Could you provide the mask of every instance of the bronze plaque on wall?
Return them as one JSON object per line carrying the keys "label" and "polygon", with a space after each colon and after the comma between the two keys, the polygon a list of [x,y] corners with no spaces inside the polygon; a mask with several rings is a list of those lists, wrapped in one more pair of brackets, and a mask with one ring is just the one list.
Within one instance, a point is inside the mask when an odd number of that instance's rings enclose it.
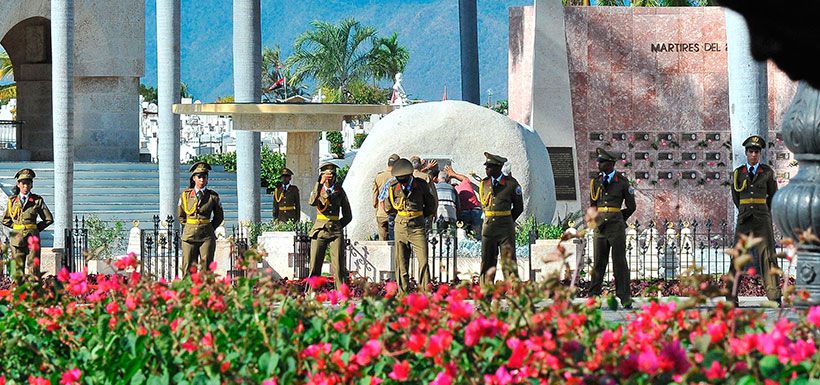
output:
{"label": "bronze plaque on wall", "polygon": [[577,200],[577,193],[575,187],[575,182],[574,157],[572,147],[546,147],[549,154],[554,178],[556,199],[559,200]]}

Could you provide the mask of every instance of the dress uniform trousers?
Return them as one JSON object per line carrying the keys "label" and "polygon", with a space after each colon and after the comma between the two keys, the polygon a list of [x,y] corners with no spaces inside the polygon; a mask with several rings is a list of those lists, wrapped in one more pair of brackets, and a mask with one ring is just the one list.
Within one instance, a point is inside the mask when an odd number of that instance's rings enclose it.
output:
{"label": "dress uniform trousers", "polygon": [[423,218],[418,218],[407,222],[397,219],[394,225],[394,230],[397,265],[396,267],[398,284],[400,292],[407,293],[409,289],[410,271],[409,261],[414,253],[418,262],[418,283],[421,290],[427,290],[427,287],[430,282],[430,274],[428,262],[429,258],[427,240],[427,236]]}
{"label": "dress uniform trousers", "polygon": [[592,274],[590,291],[592,295],[600,295],[602,291],[602,286],[608,263],[611,250],[616,288],[616,294],[624,306],[631,304],[630,277],[626,256],[626,224],[622,221],[614,221],[599,226],[598,231],[595,236],[594,242],[594,261]]}
{"label": "dress uniform trousers", "polygon": [[[752,261],[744,267],[746,268],[754,266],[757,269],[763,283],[767,298],[772,301],[780,301],[781,297],[781,291],[778,276],[771,274],[771,271],[778,268],[776,257],[772,219],[769,214],[760,214],[751,217],[742,222],[737,224],[735,245],[739,239],[741,234],[751,235],[755,237],[762,237],[763,241],[754,246],[749,252],[752,257]],[[730,263],[730,275],[735,277],[736,271],[734,263]],[[731,294],[727,297],[731,300],[736,301],[737,297],[732,297]],[[745,276],[740,276],[741,280],[746,279]]]}
{"label": "dress uniform trousers", "polygon": [[216,244],[216,236],[212,224],[208,223],[204,224],[186,224],[185,226],[197,227],[193,232],[194,236],[186,237],[184,235],[181,243],[183,257],[182,260],[182,271],[184,275],[190,272],[190,268],[196,264],[201,264],[198,270],[203,271],[207,269],[214,260]]}
{"label": "dress uniform trousers", "polygon": [[346,262],[344,238],[342,232],[332,232],[325,229],[318,229],[311,238],[310,251],[310,277],[321,276],[325,255],[328,249],[330,250],[331,260],[331,271],[336,289],[340,288],[342,284],[346,282],[347,273],[346,268]]}
{"label": "dress uniform trousers", "polygon": [[518,279],[518,266],[516,261],[515,248],[515,224],[510,215],[503,217],[493,217],[484,221],[481,242],[481,253],[482,257],[481,262],[479,282],[481,286],[492,285],[495,281],[495,273],[497,268],[499,252],[501,257],[501,267],[505,279]]}

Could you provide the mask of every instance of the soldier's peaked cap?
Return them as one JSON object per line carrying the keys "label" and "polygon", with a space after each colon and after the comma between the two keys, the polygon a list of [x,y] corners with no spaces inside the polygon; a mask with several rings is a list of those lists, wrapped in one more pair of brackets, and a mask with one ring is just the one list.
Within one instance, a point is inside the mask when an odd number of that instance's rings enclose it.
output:
{"label": "soldier's peaked cap", "polygon": [[189,171],[192,173],[190,174],[208,173],[212,168],[208,163],[203,161],[200,161],[195,163],[191,166]]}
{"label": "soldier's peaked cap", "polygon": [[19,170],[15,175],[16,180],[19,181],[29,179],[27,180],[32,180],[35,178],[36,174],[32,169],[28,168],[24,168],[24,169]]}
{"label": "soldier's peaked cap", "polygon": [[599,147],[599,148],[596,149],[597,158],[596,158],[598,162],[615,162],[618,158],[613,154]]}
{"label": "soldier's peaked cap", "polygon": [[391,172],[392,176],[397,177],[412,175],[414,170],[411,162],[407,159],[402,158],[394,162]]}
{"label": "soldier's peaked cap", "polygon": [[766,147],[766,143],[765,139],[760,136],[756,135],[753,135],[749,137],[743,142],[743,146],[746,148],[751,147],[756,147],[761,149]]}
{"label": "soldier's peaked cap", "polygon": [[507,161],[507,159],[503,157],[497,155],[491,154],[488,152],[484,152],[484,155],[486,158],[484,165],[492,165],[503,166]]}
{"label": "soldier's peaked cap", "polygon": [[293,174],[293,173],[290,169],[286,168],[283,168],[281,171],[280,175],[285,176],[292,176]]}
{"label": "soldier's peaked cap", "polygon": [[335,171],[338,167],[337,165],[331,162],[323,162],[319,167],[319,171],[326,172],[335,172]]}

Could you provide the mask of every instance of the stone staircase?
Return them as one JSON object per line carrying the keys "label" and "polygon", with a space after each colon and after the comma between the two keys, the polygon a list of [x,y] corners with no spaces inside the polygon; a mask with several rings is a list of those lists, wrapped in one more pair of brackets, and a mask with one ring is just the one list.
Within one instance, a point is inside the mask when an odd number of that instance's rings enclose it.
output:
{"label": "stone staircase", "polygon": [[[73,194],[73,213],[80,217],[93,215],[104,221],[123,221],[129,229],[133,220],[141,221],[141,227],[147,228],[151,226],[153,216],[158,215],[159,181],[158,165],[150,163],[75,163]],[[54,195],[53,162],[0,162],[0,189],[6,194],[0,197],[3,201],[0,205],[4,210],[12,188],[16,183],[14,176],[18,170],[25,167],[32,168],[37,175],[34,181],[33,192],[44,197],[49,208],[54,209]],[[219,193],[225,213],[225,226],[230,232],[230,226],[236,225],[238,216],[236,181],[236,174],[224,171],[223,166],[214,166],[210,174],[208,187]],[[263,221],[271,220],[272,211],[272,197],[260,186],[262,197],[261,215]],[[188,165],[180,165],[180,187],[187,187],[189,178]],[[42,234],[43,245],[47,247],[53,244],[53,232],[49,229]]]}

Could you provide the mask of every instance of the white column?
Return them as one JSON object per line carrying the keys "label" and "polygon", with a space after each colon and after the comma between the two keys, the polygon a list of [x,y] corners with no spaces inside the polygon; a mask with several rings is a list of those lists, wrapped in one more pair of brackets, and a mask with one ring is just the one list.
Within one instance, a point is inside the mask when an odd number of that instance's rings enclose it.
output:
{"label": "white column", "polygon": [[74,0],[51,0],[52,79],[53,142],[54,162],[54,248],[61,248],[65,247],[64,230],[71,227],[73,212],[73,179],[74,175],[73,116],[73,69],[74,47]]}
{"label": "white column", "polygon": [[318,132],[288,132],[287,141],[286,157],[288,166],[294,173],[292,179],[292,183],[300,189],[301,215],[301,219],[306,219],[315,220],[316,210],[308,204],[308,199],[311,191],[314,187],[318,177],[319,141],[321,134]]}
{"label": "white column", "polygon": [[[749,31],[744,18],[739,14],[728,9],[724,9],[725,14],[728,58],[729,110],[733,156],[733,167],[738,167],[746,161],[745,150],[742,144],[745,139],[752,135],[759,135],[768,141],[768,90],[767,67],[766,62],[757,62],[752,57]],[[767,151],[762,151],[761,162],[765,162]]]}
{"label": "white column", "polygon": [[[261,99],[261,21],[260,0],[233,0],[233,39],[234,73],[234,95],[236,103],[259,103]],[[261,132],[236,131],[238,214],[240,222],[260,222],[261,157],[260,153],[261,139]]]}
{"label": "white column", "polygon": [[169,214],[176,218],[176,210],[180,189],[180,123],[179,116],[172,113],[172,105],[180,102],[180,0],[157,0],[157,30],[158,112],[158,149],[157,154],[159,166],[159,195],[160,217],[163,221]]}

